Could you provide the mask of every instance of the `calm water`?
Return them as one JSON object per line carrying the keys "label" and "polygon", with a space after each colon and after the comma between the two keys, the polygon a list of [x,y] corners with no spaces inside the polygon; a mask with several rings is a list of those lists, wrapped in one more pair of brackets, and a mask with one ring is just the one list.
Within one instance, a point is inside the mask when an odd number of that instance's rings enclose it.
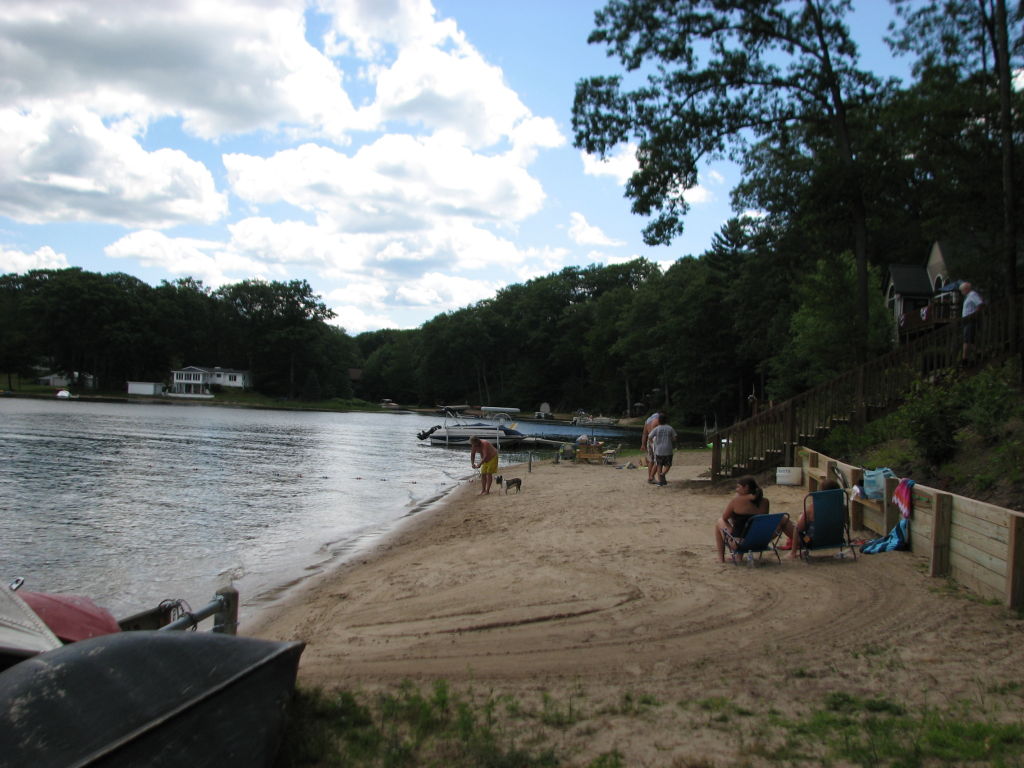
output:
{"label": "calm water", "polygon": [[[155,605],[164,598],[183,598],[196,608],[206,603],[220,586],[233,582],[241,593],[243,620],[297,582],[356,551],[439,498],[472,474],[467,450],[438,448],[415,439],[416,432],[440,422],[439,417],[408,414],[312,413],[234,409],[203,406],[120,404],[0,398],[0,494],[4,523],[0,555],[0,584],[24,575],[27,589],[87,594],[119,617]],[[553,433],[557,428],[521,423],[523,431]],[[525,461],[529,454],[505,452],[501,463]],[[569,439],[581,429],[563,428]]]}

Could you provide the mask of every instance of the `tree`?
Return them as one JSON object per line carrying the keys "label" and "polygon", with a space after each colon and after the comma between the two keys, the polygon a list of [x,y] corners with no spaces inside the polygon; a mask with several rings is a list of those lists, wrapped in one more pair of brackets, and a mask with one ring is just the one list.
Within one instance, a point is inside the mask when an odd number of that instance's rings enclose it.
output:
{"label": "tree", "polygon": [[1005,0],[936,0],[913,4],[906,0],[894,0],[903,22],[903,29],[895,29],[890,41],[896,50],[915,53],[918,57],[913,70],[922,82],[944,76],[957,78],[961,87],[955,92],[962,99],[965,92],[984,106],[964,115],[963,130],[987,133],[998,151],[975,155],[981,159],[994,156],[999,158],[999,176],[1001,180],[1002,248],[1006,287],[1014,325],[1015,346],[1020,347],[1016,308],[1018,244],[1019,195],[1015,177],[1014,100],[1020,115],[1020,97],[1012,88],[1012,73],[1020,71],[1024,54],[1024,4],[1018,2],[1011,14]]}
{"label": "tree", "polygon": [[613,0],[595,14],[596,26],[588,42],[605,44],[628,71],[647,74],[647,85],[624,92],[622,76],[588,78],[578,82],[573,110],[574,143],[578,147],[603,157],[625,142],[636,140],[638,168],[625,188],[636,213],[654,217],[644,230],[645,242],[666,244],[683,231],[683,219],[688,209],[683,193],[697,185],[700,162],[721,157],[742,158],[752,139],[784,138],[793,126],[813,127],[816,134],[828,134],[834,187],[842,191],[857,261],[859,296],[856,324],[860,340],[868,326],[868,250],[867,215],[855,137],[851,130],[851,113],[873,102],[881,85],[875,77],[857,68],[857,50],[843,21],[851,6],[850,0],[805,0],[795,5],[784,0]]}
{"label": "tree", "polygon": [[[789,319],[788,342],[771,361],[771,396],[781,398],[788,398],[830,379],[849,366],[848,337],[848,318],[853,309],[855,266],[852,254],[846,253],[838,260],[819,261],[815,270],[806,272],[794,287],[799,306]],[[870,323],[867,341],[870,354],[882,354],[890,349],[893,331],[891,315],[888,311],[881,290],[871,293]],[[876,270],[872,269],[873,282],[880,283]]]}

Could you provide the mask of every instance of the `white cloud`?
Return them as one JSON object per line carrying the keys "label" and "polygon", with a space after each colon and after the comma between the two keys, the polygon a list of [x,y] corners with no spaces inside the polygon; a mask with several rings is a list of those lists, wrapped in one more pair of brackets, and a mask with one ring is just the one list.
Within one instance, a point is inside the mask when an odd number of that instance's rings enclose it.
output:
{"label": "white cloud", "polygon": [[38,269],[62,269],[69,266],[66,255],[57,253],[50,246],[43,246],[30,254],[22,251],[11,249],[0,249],[0,274],[13,273],[19,274]]}
{"label": "white cloud", "polygon": [[[513,239],[524,221],[544,210],[546,190],[529,169],[541,151],[565,146],[567,140],[552,117],[533,114],[497,67],[470,44],[453,19],[441,19],[429,0],[166,0],[160,3],[113,0],[6,0],[0,4],[0,213],[23,225],[73,220],[120,225],[130,231],[101,250],[111,259],[131,261],[178,276],[191,275],[214,287],[252,277],[279,279],[320,277],[345,327],[358,330],[409,311],[428,316],[486,298],[505,283],[495,275],[545,274],[570,262],[567,249],[522,247]],[[573,233],[585,245],[617,245],[580,216]],[[327,26],[322,51],[307,40],[306,18]],[[206,238],[174,236],[173,227],[204,224]],[[241,202],[233,218],[228,195]]]}
{"label": "white cloud", "polygon": [[0,214],[31,224],[52,221],[93,221],[158,228],[184,222],[213,223],[227,212],[226,196],[217,192],[209,170],[179,150],[168,149],[146,152],[132,137],[106,126],[98,116],[82,108],[39,105],[31,112],[12,109],[0,109]]}
{"label": "white cloud", "polygon": [[622,241],[618,241],[609,237],[598,227],[590,224],[582,213],[572,212],[570,216],[569,236],[576,244],[585,245],[618,246],[626,244]]}
{"label": "white cloud", "polygon": [[620,147],[618,151],[605,159],[580,151],[584,174],[591,176],[610,176],[615,179],[618,184],[624,185],[638,168],[638,163],[636,159],[636,144],[629,143]]}
{"label": "white cloud", "polygon": [[222,158],[235,194],[257,205],[283,201],[330,221],[340,232],[410,232],[436,226],[439,221],[462,219],[499,223],[519,221],[540,210],[545,196],[540,183],[520,167],[502,157],[474,154],[463,146],[438,138],[418,138],[402,135],[387,135],[360,149],[351,157],[328,147],[307,144],[266,157],[230,153]]}
{"label": "white cloud", "polygon": [[367,331],[382,328],[396,328],[401,326],[391,316],[381,313],[367,313],[357,306],[341,304],[332,304],[328,303],[329,308],[335,312],[336,318],[331,322],[345,329],[348,334],[353,335]]}
{"label": "white cloud", "polygon": [[383,58],[391,47],[422,44],[438,44],[456,32],[452,21],[436,22],[434,8],[429,0],[319,0],[318,7],[331,17],[331,28],[327,34],[325,46],[331,56],[356,56],[374,61]]}
{"label": "white cloud", "polygon": [[396,299],[401,303],[409,306],[430,308],[432,314],[463,307],[494,295],[495,291],[503,284],[494,282],[466,279],[436,272],[425,274],[417,280],[398,286],[395,292]]}
{"label": "white cloud", "polygon": [[255,276],[267,276],[271,271],[264,264],[233,252],[219,242],[187,238],[173,238],[153,230],[142,230],[123,237],[105,248],[107,257],[118,259],[133,258],[148,267],[158,267],[173,275],[195,277],[211,287],[215,288],[228,283]]}
{"label": "white cloud", "polygon": [[167,0],[161,3],[114,0],[62,0],[58,2],[7,0],[0,7],[0,70],[5,87],[0,87],[0,104],[34,107],[37,101],[60,100],[86,106],[104,116],[134,115],[144,123],[159,116],[180,116],[189,132],[208,139],[231,133],[276,129],[282,125],[300,127],[308,134],[323,133],[339,140],[361,121],[341,86],[341,74],[331,61],[306,41],[302,0]]}

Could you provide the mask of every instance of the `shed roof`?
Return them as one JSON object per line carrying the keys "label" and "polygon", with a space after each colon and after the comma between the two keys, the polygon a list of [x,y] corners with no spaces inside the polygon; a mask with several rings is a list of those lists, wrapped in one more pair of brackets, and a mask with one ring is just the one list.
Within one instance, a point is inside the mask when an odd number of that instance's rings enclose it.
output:
{"label": "shed roof", "polygon": [[920,296],[931,297],[934,292],[926,267],[917,265],[897,264],[889,264],[890,277],[895,293],[906,296]]}

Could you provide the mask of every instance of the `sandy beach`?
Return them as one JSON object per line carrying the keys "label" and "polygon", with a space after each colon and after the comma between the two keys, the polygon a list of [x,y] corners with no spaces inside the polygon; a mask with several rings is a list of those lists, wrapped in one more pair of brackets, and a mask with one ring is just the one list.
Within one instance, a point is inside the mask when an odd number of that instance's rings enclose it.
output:
{"label": "sandy beach", "polygon": [[[573,701],[589,715],[579,726],[562,729],[558,746],[577,766],[616,749],[630,766],[751,764],[751,745],[786,745],[792,736],[770,726],[770,719],[808,716],[833,692],[880,698],[911,708],[965,706],[979,716],[1018,722],[1024,691],[1024,623],[1016,613],[972,599],[943,580],[929,579],[921,558],[906,552],[841,559],[821,555],[811,563],[771,557],[755,567],[717,562],[712,529],[733,491],[730,485],[714,487],[696,480],[707,468],[707,453],[679,452],[666,488],[646,484],[646,470],[562,462],[502,470],[523,480],[522,493],[481,495],[475,478],[356,560],[316,579],[242,628],[243,634],[307,642],[300,670],[300,684],[364,690],[445,679],[455,688],[517,697],[524,702]],[[804,489],[764,483],[773,511],[799,515]],[[640,715],[621,711],[625,700],[656,702]]]}

